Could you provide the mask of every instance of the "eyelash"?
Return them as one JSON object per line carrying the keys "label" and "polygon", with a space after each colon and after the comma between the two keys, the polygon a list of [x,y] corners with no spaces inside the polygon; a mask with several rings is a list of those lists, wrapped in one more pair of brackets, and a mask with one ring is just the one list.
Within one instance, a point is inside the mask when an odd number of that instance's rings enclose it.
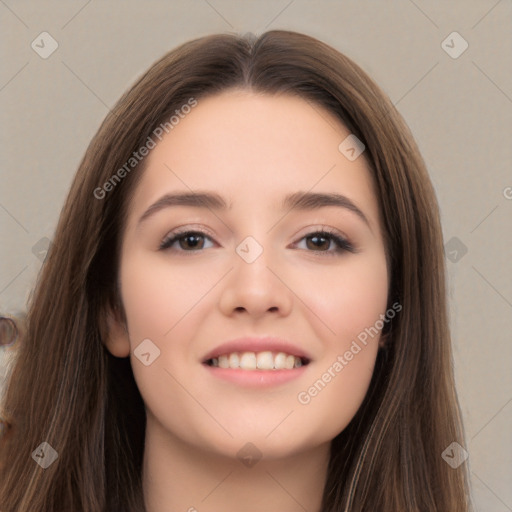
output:
{"label": "eyelash", "polygon": [[[346,252],[356,253],[357,252],[350,242],[335,232],[327,228],[323,228],[317,231],[314,231],[302,237],[299,242],[307,238],[313,237],[314,235],[329,239],[333,241],[336,247],[334,251],[330,250],[324,251],[317,250],[307,251],[310,252],[315,252],[327,255],[334,255]],[[197,235],[208,238],[213,241],[208,233],[198,230],[185,230],[185,231],[170,233],[163,239],[160,245],[160,250],[172,250],[171,248],[174,243],[191,235]],[[199,252],[205,249],[193,249],[191,250],[180,250],[177,252]]]}

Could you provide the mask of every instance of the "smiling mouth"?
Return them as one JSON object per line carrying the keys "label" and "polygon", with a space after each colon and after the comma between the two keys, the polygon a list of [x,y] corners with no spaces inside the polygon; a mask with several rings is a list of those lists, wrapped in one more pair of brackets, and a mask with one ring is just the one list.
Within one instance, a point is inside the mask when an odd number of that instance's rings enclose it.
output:
{"label": "smiling mouth", "polygon": [[282,352],[261,351],[263,352],[235,352],[208,359],[205,363],[207,366],[229,369],[238,369],[251,371],[258,370],[265,370],[269,371],[276,370],[291,370],[310,364],[307,358],[296,356]]}

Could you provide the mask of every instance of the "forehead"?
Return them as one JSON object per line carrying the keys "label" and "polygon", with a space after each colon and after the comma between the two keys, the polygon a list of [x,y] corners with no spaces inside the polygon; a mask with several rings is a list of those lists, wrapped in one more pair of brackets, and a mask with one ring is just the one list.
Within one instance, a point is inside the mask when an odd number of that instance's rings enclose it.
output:
{"label": "forehead", "polygon": [[378,207],[371,177],[363,155],[352,162],[338,148],[350,133],[334,115],[318,105],[296,96],[258,94],[248,91],[233,90],[198,100],[197,106],[181,116],[179,120],[148,155],[144,172],[134,197],[135,209],[140,210],[168,191],[214,190],[221,193],[234,208],[273,209],[280,205],[284,196],[296,191],[335,192],[348,196],[364,210],[372,224],[377,227],[379,223]]}

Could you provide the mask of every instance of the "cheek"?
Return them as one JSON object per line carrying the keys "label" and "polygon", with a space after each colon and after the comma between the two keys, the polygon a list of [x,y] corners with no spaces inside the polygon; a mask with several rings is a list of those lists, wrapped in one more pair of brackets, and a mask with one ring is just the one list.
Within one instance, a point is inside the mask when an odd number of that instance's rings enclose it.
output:
{"label": "cheek", "polygon": [[372,376],[378,348],[377,344],[365,346],[361,343],[355,342],[349,349],[333,357],[317,371],[306,387],[297,394],[298,410],[300,416],[304,418],[316,418],[318,424],[314,435],[320,440],[328,440],[332,439],[345,429],[357,412],[363,402],[369,386]]}
{"label": "cheek", "polygon": [[[131,349],[131,363],[135,380],[149,414],[165,424],[167,429],[177,433],[184,438],[199,438],[201,433],[200,426],[205,423],[204,411],[196,406],[189,393],[198,394],[188,375],[197,362],[190,348],[200,326],[200,315],[208,300],[202,300],[217,278],[211,275],[211,268],[200,272],[185,272],[174,267],[164,258],[151,258],[139,256],[134,250],[123,262],[121,269],[122,297],[127,318]],[[149,364],[145,365],[137,356],[139,346],[147,338],[155,345],[145,344],[144,354],[149,352]],[[180,411],[179,416],[174,411]]]}
{"label": "cheek", "polygon": [[121,276],[123,303],[125,308],[132,347],[143,339],[148,338],[163,341],[170,336],[170,331],[187,315],[194,314],[194,307],[198,302],[208,291],[214,278],[208,268],[203,269],[199,268],[189,272],[172,265],[162,256],[149,258],[133,254],[122,263]]}
{"label": "cheek", "polygon": [[388,281],[386,261],[384,253],[369,253],[365,255],[350,256],[335,269],[331,267],[314,267],[295,276],[295,289],[299,290],[298,295],[305,298],[305,303],[317,317],[316,324],[322,323],[324,327],[321,332],[325,332],[326,338],[330,342],[331,348],[341,350],[367,328],[374,326],[376,322],[386,310],[388,290]]}
{"label": "cheek", "polygon": [[[322,331],[326,333],[323,357],[316,362],[310,379],[297,395],[297,401],[303,416],[322,419],[321,435],[333,438],[346,427],[362,404],[372,378],[382,326],[381,316],[386,312],[388,289],[387,269],[384,253],[366,258],[353,258],[342,271],[316,275],[316,285],[310,287],[307,304],[319,319],[316,325],[323,324]],[[306,279],[303,283],[312,283]]]}

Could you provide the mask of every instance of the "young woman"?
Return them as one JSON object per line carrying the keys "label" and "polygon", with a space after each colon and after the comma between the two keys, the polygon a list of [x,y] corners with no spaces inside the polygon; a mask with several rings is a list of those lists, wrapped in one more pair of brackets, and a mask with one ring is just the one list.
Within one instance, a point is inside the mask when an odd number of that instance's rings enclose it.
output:
{"label": "young woman", "polygon": [[442,234],[435,194],[412,135],[388,98],[356,64],[332,48],[306,35],[276,30],[257,37],[216,35],[194,40],[163,56],[117,103],[90,144],[73,183],[28,310],[27,325],[3,405],[4,433],[0,441],[0,511],[167,511],[464,512],[470,507],[466,464],[448,464],[442,454],[454,442],[465,445],[455,390],[448,326]]}

